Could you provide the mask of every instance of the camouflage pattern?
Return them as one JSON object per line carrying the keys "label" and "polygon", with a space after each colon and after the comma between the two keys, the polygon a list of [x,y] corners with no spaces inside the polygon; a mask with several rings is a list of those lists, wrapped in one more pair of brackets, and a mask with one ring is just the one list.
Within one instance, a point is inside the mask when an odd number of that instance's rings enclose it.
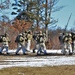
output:
{"label": "camouflage pattern", "polygon": [[62,53],[65,54],[66,54],[66,51],[68,51],[68,54],[72,54],[72,34],[69,32],[68,32],[63,35],[62,36],[62,42],[63,40],[62,45],[63,49],[62,47]]}
{"label": "camouflage pattern", "polygon": [[0,53],[1,55],[4,48],[6,49],[6,53],[8,54],[8,49],[10,41],[9,36],[8,38],[8,34],[5,33],[2,39],[2,45]]}
{"label": "camouflage pattern", "polygon": [[29,30],[27,36],[28,41],[27,39],[27,46],[26,48],[29,52],[30,50],[32,37],[32,31]]}
{"label": "camouflage pattern", "polygon": [[25,44],[25,40],[22,33],[20,34],[18,35],[20,35],[19,40],[19,42],[17,42],[18,47],[16,53],[17,55],[18,53],[22,48],[23,53],[24,55],[26,51]]}
{"label": "camouflage pattern", "polygon": [[72,49],[74,55],[75,53],[75,33],[73,32],[71,32],[72,36]]}
{"label": "camouflage pattern", "polygon": [[44,34],[42,32],[41,30],[36,36],[35,41],[36,39],[36,44],[33,50],[33,53],[35,49],[39,50],[37,52],[37,54],[46,53],[46,49],[45,42],[46,40]]}

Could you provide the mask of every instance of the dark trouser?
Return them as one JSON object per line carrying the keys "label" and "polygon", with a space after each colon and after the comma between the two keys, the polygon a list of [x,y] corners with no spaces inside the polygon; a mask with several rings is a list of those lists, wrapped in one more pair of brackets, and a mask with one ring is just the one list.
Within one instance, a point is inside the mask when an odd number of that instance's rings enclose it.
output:
{"label": "dark trouser", "polygon": [[20,46],[22,47],[18,47],[18,50],[17,48],[16,54],[18,54],[18,53],[22,48],[23,54],[25,54],[26,50],[24,46]]}
{"label": "dark trouser", "polygon": [[46,50],[44,50],[44,48],[43,44],[38,44],[38,49],[37,54],[42,54],[40,53],[46,54]]}
{"label": "dark trouser", "polygon": [[3,49],[5,48],[6,49],[6,53],[8,53],[8,46],[2,46],[0,53],[2,53]]}

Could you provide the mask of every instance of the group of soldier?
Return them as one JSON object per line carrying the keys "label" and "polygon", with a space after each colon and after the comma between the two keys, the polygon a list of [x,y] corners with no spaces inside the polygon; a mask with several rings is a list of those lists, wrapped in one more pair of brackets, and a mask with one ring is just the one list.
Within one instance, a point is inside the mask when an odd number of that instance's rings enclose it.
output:
{"label": "group of soldier", "polygon": [[[25,31],[18,34],[15,40],[15,41],[17,44],[17,49],[15,54],[18,55],[20,50],[22,50],[24,55],[26,55],[26,52],[30,52],[31,50],[30,49],[32,41],[31,43],[32,38],[34,42],[35,40],[35,44],[32,50],[34,54],[35,53],[37,52],[37,56],[39,54],[46,54],[46,45],[45,44],[47,40],[47,36],[46,33],[45,33],[41,31],[34,32],[33,35],[31,30],[29,30],[29,31]],[[62,32],[64,33],[60,33],[59,38],[59,40],[61,44],[62,50],[62,54],[66,54],[71,55],[75,53],[74,49],[75,51],[75,33],[71,32]],[[2,44],[0,51],[0,54],[3,54],[3,49],[6,49],[6,54],[10,54],[8,52],[9,44],[11,41],[9,38],[7,33],[5,33],[5,34],[0,36],[0,41]]]}
{"label": "group of soldier", "polygon": [[62,50],[62,54],[66,54],[71,55],[75,53],[74,49],[75,51],[75,33],[73,32],[62,32],[64,33],[60,33],[59,38],[61,44]]}
{"label": "group of soldier", "polygon": [[[30,52],[31,50],[30,51],[31,41],[32,39],[36,42],[34,47],[32,51],[34,52],[32,53],[35,53],[37,49],[37,54],[42,54],[40,53],[46,54],[46,48],[45,44],[46,40],[46,34],[41,31],[35,32],[33,35],[31,30],[29,30],[29,31],[25,31],[18,34],[15,40],[15,41],[17,44],[17,49],[15,53],[17,55],[18,55],[20,50],[24,51],[23,52],[23,56],[24,55],[28,54],[25,52]],[[9,48],[9,44],[11,41],[9,38],[7,33],[6,33],[0,37],[0,41],[2,44],[2,46],[0,50],[0,54],[3,54],[3,50],[6,49],[6,54],[9,54],[8,50]]]}

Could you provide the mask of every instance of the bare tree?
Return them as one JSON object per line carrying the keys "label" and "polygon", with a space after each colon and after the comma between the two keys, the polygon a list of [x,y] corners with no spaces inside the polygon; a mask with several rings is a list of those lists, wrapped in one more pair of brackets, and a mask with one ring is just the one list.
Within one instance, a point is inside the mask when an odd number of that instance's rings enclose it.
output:
{"label": "bare tree", "polygon": [[42,24],[46,25],[45,26],[45,30],[48,37],[48,26],[54,25],[54,24],[58,22],[58,20],[55,20],[52,16],[53,12],[55,12],[61,10],[64,6],[57,7],[56,4],[57,4],[59,0],[43,0],[41,1],[45,3],[42,3],[42,9],[40,9],[45,11],[41,12],[44,14],[41,15],[42,19]]}
{"label": "bare tree", "polygon": [[64,7],[64,6],[57,7],[56,4],[57,4],[59,0],[19,0],[19,4],[17,5],[21,6],[22,9],[21,9],[20,13],[17,17],[17,18],[22,19],[29,21],[32,21],[34,26],[35,23],[37,25],[37,29],[39,25],[41,27],[45,26],[47,36],[48,34],[48,26],[50,26],[58,22],[58,20],[55,20],[52,16],[53,12],[54,12],[58,11]]}

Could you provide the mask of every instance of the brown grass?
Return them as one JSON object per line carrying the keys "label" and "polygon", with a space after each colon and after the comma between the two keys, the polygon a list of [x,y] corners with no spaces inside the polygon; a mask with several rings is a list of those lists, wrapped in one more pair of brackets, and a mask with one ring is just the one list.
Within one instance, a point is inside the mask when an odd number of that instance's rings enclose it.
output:
{"label": "brown grass", "polygon": [[55,66],[53,67],[15,67],[2,69],[0,71],[0,75],[75,75],[75,66]]}

